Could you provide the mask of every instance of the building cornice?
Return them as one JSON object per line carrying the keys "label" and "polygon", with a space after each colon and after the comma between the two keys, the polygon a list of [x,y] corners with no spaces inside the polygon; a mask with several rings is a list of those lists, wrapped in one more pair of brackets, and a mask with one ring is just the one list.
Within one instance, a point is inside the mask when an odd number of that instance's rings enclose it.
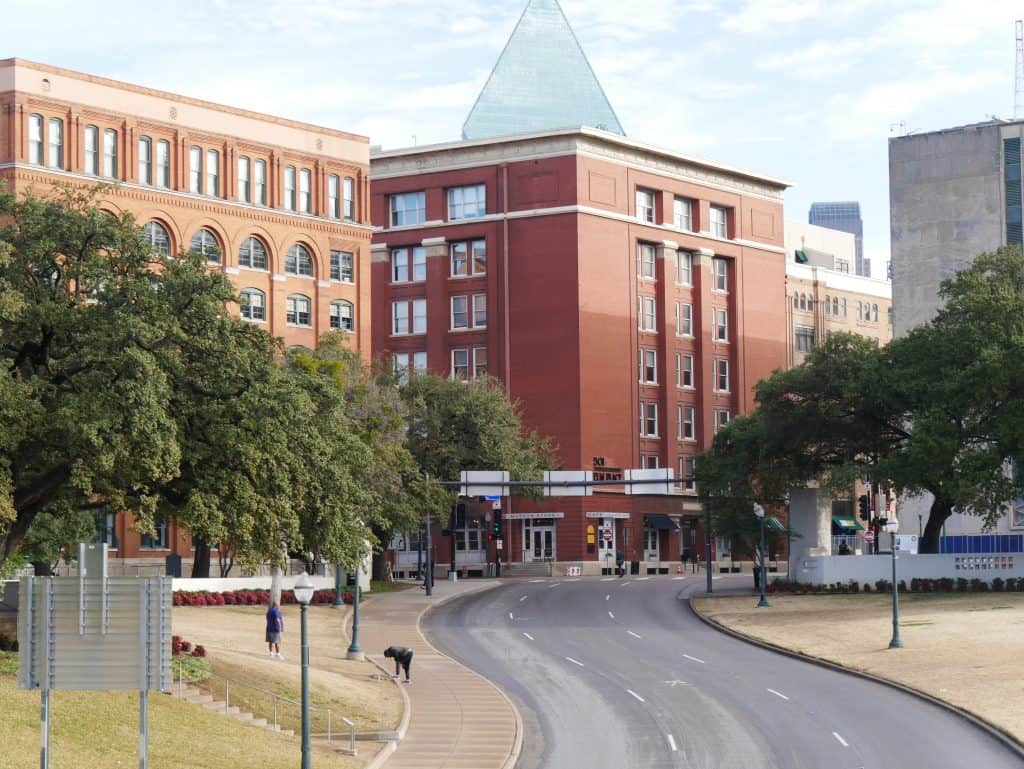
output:
{"label": "building cornice", "polygon": [[891,282],[851,274],[813,265],[805,265],[787,261],[786,266],[786,278],[792,278],[806,280],[818,283],[832,289],[867,295],[888,300],[892,300],[892,286]]}

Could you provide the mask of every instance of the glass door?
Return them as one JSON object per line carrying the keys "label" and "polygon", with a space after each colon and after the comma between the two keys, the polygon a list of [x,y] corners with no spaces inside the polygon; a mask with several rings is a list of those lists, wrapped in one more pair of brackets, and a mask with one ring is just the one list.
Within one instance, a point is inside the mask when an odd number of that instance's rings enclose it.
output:
{"label": "glass door", "polygon": [[659,546],[660,530],[645,526],[644,533],[644,559],[650,561],[656,561],[660,560]]}

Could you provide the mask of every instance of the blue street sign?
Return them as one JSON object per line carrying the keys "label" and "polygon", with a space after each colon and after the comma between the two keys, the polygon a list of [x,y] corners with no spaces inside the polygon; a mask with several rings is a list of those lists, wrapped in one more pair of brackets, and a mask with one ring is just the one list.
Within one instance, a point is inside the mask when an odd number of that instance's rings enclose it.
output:
{"label": "blue street sign", "polygon": [[490,502],[498,501],[500,500],[500,496],[496,495],[487,495],[485,496],[484,497],[485,501],[492,501]]}

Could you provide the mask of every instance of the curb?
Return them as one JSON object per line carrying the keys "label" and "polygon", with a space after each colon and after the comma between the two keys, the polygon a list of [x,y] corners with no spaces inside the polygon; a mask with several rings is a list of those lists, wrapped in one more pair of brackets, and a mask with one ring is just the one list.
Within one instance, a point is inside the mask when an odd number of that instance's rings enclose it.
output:
{"label": "curb", "polygon": [[[524,727],[521,715],[518,709],[509,697],[498,686],[482,675],[464,665],[448,655],[444,654],[435,648],[426,638],[421,629],[422,620],[433,609],[451,601],[499,587],[503,582],[496,580],[478,589],[445,597],[425,608],[417,618],[416,629],[425,644],[439,655],[453,662],[490,685],[508,704],[514,716],[515,724],[515,732],[512,749],[507,759],[502,765],[502,769],[514,769],[522,751]],[[376,767],[366,767],[366,769],[376,769]]]}
{"label": "curb", "polygon": [[1000,727],[973,713],[928,693],[905,684],[867,672],[854,669],[829,660],[783,647],[739,632],[701,613],[694,605],[695,593],[691,593],[687,600],[691,612],[702,622],[717,631],[754,646],[851,676],[875,682],[903,692],[944,709],[966,720],[1000,742],[1024,761],[1024,745],[1015,737]]}

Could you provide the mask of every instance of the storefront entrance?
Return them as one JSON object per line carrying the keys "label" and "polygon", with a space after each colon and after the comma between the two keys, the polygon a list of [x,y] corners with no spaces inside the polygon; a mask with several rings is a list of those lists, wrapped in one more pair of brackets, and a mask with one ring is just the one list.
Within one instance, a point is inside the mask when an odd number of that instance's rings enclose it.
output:
{"label": "storefront entrance", "polygon": [[555,520],[551,518],[534,518],[523,520],[523,561],[526,563],[556,560],[556,539]]}

